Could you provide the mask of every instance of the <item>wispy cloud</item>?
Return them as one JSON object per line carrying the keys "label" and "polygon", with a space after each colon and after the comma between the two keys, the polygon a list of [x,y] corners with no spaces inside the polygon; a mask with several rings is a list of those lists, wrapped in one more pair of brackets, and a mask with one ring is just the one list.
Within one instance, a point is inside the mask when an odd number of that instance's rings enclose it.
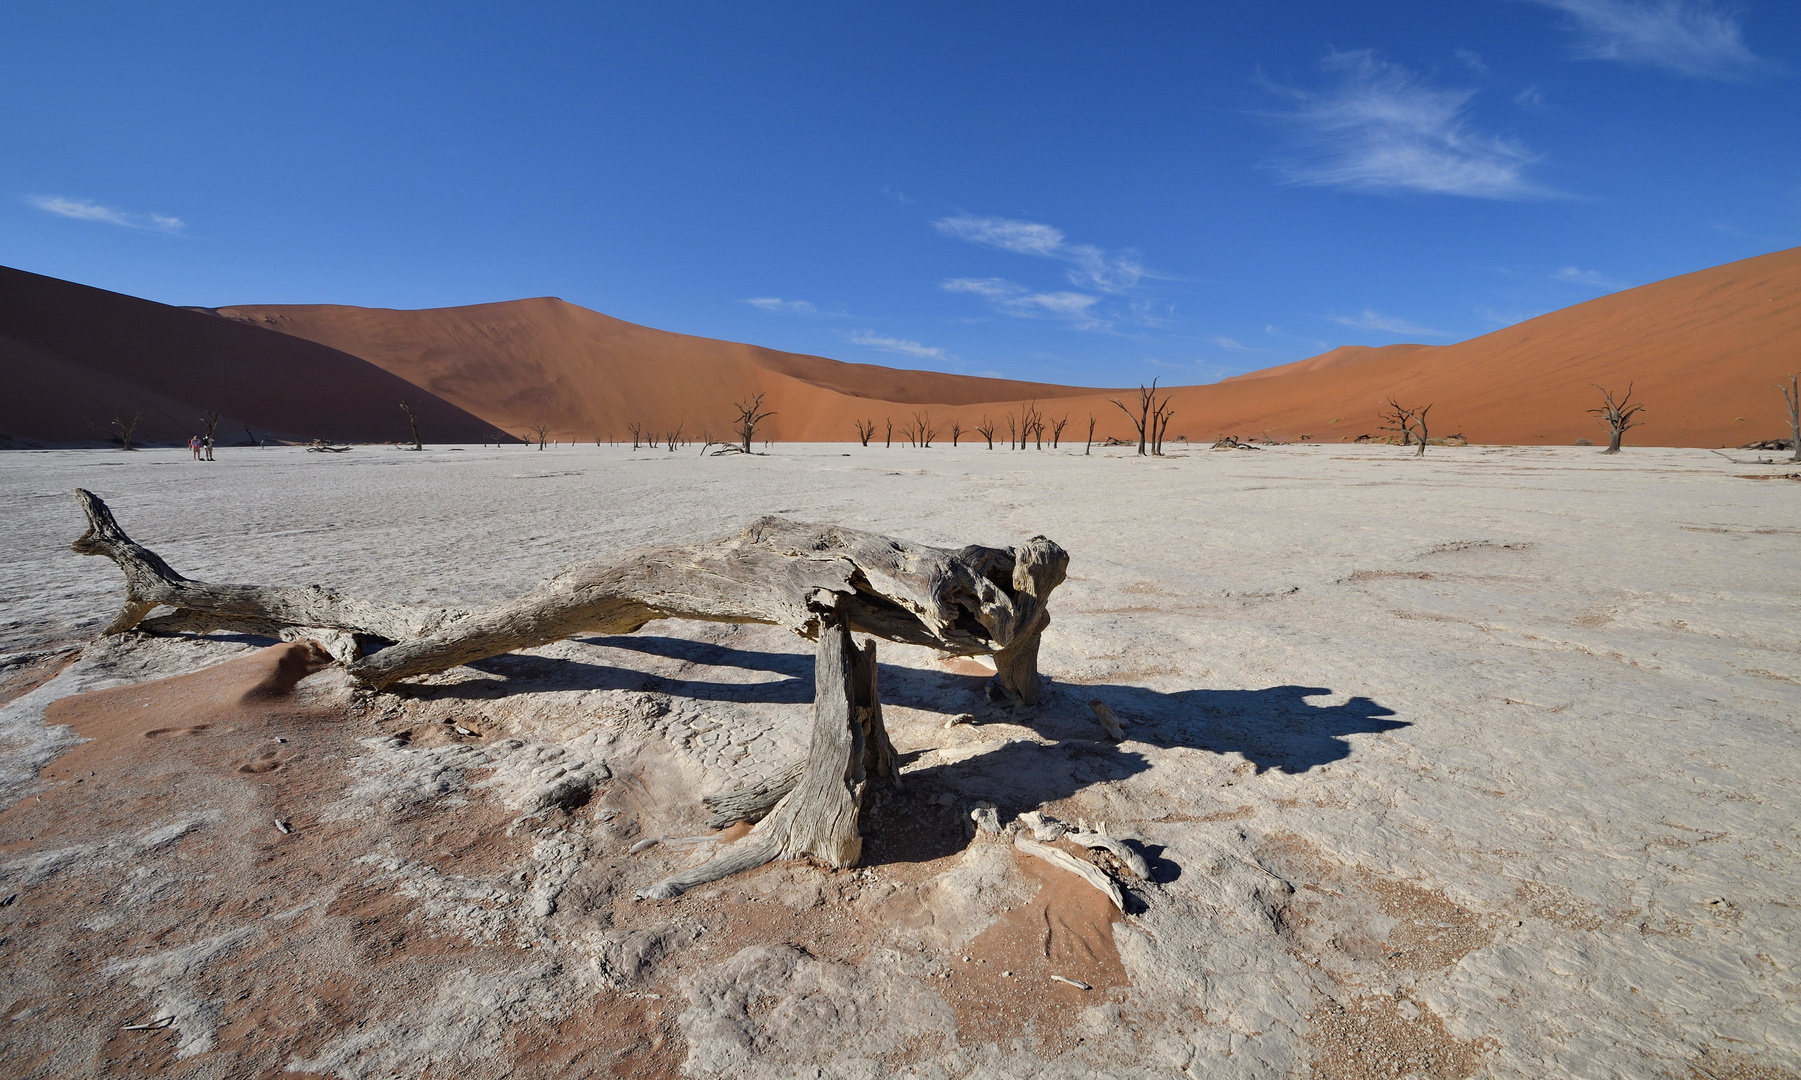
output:
{"label": "wispy cloud", "polygon": [[1616,291],[1633,287],[1630,283],[1606,277],[1594,270],[1585,270],[1572,266],[1564,266],[1551,275],[1554,280],[1563,282],[1595,287],[1611,291]]}
{"label": "wispy cloud", "polygon": [[846,340],[851,344],[875,348],[920,359],[928,359],[955,363],[956,358],[944,349],[925,345],[919,342],[907,339],[880,335],[870,331],[856,331],[846,335]]}
{"label": "wispy cloud", "polygon": [[1021,318],[1054,318],[1066,320],[1079,329],[1101,329],[1111,325],[1093,311],[1100,298],[1091,295],[1069,291],[1035,292],[1023,285],[1000,278],[957,278],[944,281],[941,287],[947,291],[975,295],[986,300],[1000,313]]}
{"label": "wispy cloud", "polygon": [[884,185],[881,189],[882,194],[902,204],[914,204],[917,200],[906,195],[904,192],[893,189],[889,185]]}
{"label": "wispy cloud", "polygon": [[980,245],[1029,256],[1062,260],[1072,264],[1066,274],[1073,285],[1111,293],[1124,292],[1133,288],[1144,278],[1152,276],[1133,251],[1111,254],[1091,244],[1070,244],[1062,231],[1050,225],[1014,219],[965,215],[937,219],[934,226],[940,234]]}
{"label": "wispy cloud", "polygon": [[1432,85],[1405,67],[1378,59],[1370,50],[1329,54],[1321,63],[1334,85],[1316,92],[1266,82],[1267,89],[1289,103],[1289,108],[1274,115],[1297,129],[1299,153],[1291,159],[1273,166],[1288,183],[1378,192],[1407,191],[1498,199],[1555,197],[1558,193],[1526,178],[1525,170],[1539,159],[1516,140],[1472,131],[1467,114],[1476,90]]}
{"label": "wispy cloud", "polygon": [[1539,88],[1535,85],[1526,87],[1515,94],[1513,99],[1515,103],[1523,108],[1541,112],[1547,110],[1549,106]]}
{"label": "wispy cloud", "polygon": [[778,313],[808,315],[816,314],[818,310],[814,304],[805,300],[784,300],[778,297],[758,297],[748,299],[744,302],[765,311]]}
{"label": "wispy cloud", "polygon": [[1334,321],[1346,326],[1361,329],[1416,336],[1449,337],[1454,336],[1444,332],[1418,326],[1398,317],[1386,316],[1366,308],[1360,315],[1335,317]]}
{"label": "wispy cloud", "polygon": [[1455,49],[1453,55],[1474,73],[1479,76],[1487,74],[1489,70],[1488,66],[1476,51],[1464,48]]}
{"label": "wispy cloud", "polygon": [[185,223],[177,217],[154,213],[135,213],[101,205],[89,200],[68,198],[60,196],[42,196],[34,195],[24,198],[27,204],[45,212],[77,220],[96,221],[132,229],[175,234],[185,228]]}
{"label": "wispy cloud", "polygon": [[[1245,344],[1225,335],[1208,335],[1203,339],[1218,347],[1229,350],[1258,353],[1263,353],[1273,351],[1266,348],[1255,347]],[[1274,331],[1273,326],[1267,330]]]}
{"label": "wispy cloud", "polygon": [[1655,67],[1696,78],[1736,79],[1766,66],[1766,62],[1751,52],[1743,41],[1739,14],[1707,0],[1531,0],[1570,16],[1570,28],[1579,35],[1578,56]]}

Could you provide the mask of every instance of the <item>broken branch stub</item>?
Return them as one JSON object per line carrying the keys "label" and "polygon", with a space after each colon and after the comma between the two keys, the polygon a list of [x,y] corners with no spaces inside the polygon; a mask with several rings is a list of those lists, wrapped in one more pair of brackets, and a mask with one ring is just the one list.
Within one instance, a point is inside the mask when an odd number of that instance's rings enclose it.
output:
{"label": "broken branch stub", "polygon": [[371,688],[582,633],[627,634],[658,618],[782,625],[811,640],[821,636],[823,611],[840,612],[849,629],[956,655],[995,655],[998,690],[1030,705],[1042,692],[1036,663],[1050,592],[1065,579],[1068,553],[1041,535],[1014,549],[971,546],[953,551],[852,529],[761,517],[737,534],[691,545],[650,547],[576,564],[515,601],[477,612],[448,608],[420,608],[350,597],[327,588],[218,584],[188,580],[123,532],[98,496],[76,489],[89,526],[73,550],[111,558],[125,573],[128,597],[105,633],[162,629],[144,619],[160,604],[178,609],[176,617],[261,626],[327,628],[395,644],[345,664],[351,676]]}

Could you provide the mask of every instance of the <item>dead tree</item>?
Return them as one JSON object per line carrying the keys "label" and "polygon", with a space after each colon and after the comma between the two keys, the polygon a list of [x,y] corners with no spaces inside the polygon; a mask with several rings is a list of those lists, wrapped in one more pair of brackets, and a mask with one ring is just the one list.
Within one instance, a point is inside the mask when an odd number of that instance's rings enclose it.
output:
{"label": "dead tree", "polygon": [[857,420],[855,424],[859,440],[863,447],[867,447],[875,429],[872,420]]}
{"label": "dead tree", "polygon": [[211,447],[215,440],[215,434],[222,417],[220,412],[212,410],[206,410],[199,419],[204,428],[204,445]]}
{"label": "dead tree", "polygon": [[[413,445],[411,449],[415,451],[422,451],[422,442],[419,430],[416,406],[403,399],[399,402],[399,407],[409,421]],[[216,418],[217,414],[207,414]]]}
{"label": "dead tree", "polygon": [[1053,449],[1058,449],[1060,442],[1061,434],[1068,422],[1068,417],[1066,414],[1064,417],[1052,423],[1051,434]]}
{"label": "dead tree", "polygon": [[1152,434],[1152,455],[1163,456],[1163,445],[1168,425],[1174,414],[1171,398],[1165,397],[1161,404],[1155,406],[1151,416]]}
{"label": "dead tree", "polygon": [[109,426],[115,431],[122,443],[123,450],[128,451],[134,450],[132,440],[142,421],[142,412],[136,412],[130,420],[123,420],[121,413],[116,413]]}
{"label": "dead tree", "polygon": [[1157,391],[1157,378],[1148,387],[1142,384],[1139,388],[1138,410],[1137,414],[1117,399],[1112,399],[1133,424],[1138,437],[1138,456],[1148,456],[1157,440],[1158,430],[1156,424],[1162,421],[1170,400],[1166,393],[1160,400]]}
{"label": "dead tree", "polygon": [[1604,394],[1604,405],[1587,411],[1596,416],[1609,435],[1609,446],[1601,453],[1606,454],[1620,453],[1623,433],[1633,427],[1639,426],[1643,423],[1633,418],[1646,407],[1642,404],[1630,404],[1633,384],[1629,382],[1628,392],[1616,403],[1612,392],[1596,384],[1592,384]]}
{"label": "dead tree", "polygon": [[1009,449],[1023,448],[1023,439],[1019,432],[1015,416],[1010,411],[1007,418],[1009,430]]}
{"label": "dead tree", "polygon": [[1096,422],[1096,417],[1092,412],[1088,419],[1088,430],[1084,453],[1086,457],[1091,454],[1091,450]]}
{"label": "dead tree", "polygon": [[1428,443],[1428,430],[1426,417],[1433,403],[1429,403],[1413,412],[1414,421],[1417,431],[1417,447],[1416,456],[1424,456]]}
{"label": "dead tree", "polygon": [[632,448],[635,452],[639,448],[642,441],[643,431],[643,424],[634,422],[628,424],[628,430],[631,434],[633,438],[633,443]]}
{"label": "dead tree", "polygon": [[953,442],[953,448],[957,448],[960,437],[964,432],[959,421],[953,421],[951,429],[951,435]]}
{"label": "dead tree", "polygon": [[938,434],[937,430],[930,426],[929,411],[922,413],[914,413],[912,422],[904,431],[911,444],[921,448],[930,448],[931,442]]}
{"label": "dead tree", "polygon": [[[1068,555],[1041,535],[1014,549],[970,546],[954,551],[855,530],[762,517],[737,534],[693,545],[648,548],[577,564],[516,601],[481,611],[415,607],[349,597],[328,588],[214,584],[187,579],[125,534],[99,497],[75,490],[89,524],[73,550],[112,559],[126,576],[126,599],[104,634],[233,632],[320,639],[359,684],[378,691],[400,680],[579,634],[623,634],[663,617],[779,625],[817,643],[814,729],[805,760],[747,787],[707,799],[717,824],[757,821],[752,833],[713,861],[660,882],[641,895],[662,898],[776,858],[812,855],[833,866],[851,866],[860,856],[858,820],[864,786],[873,778],[898,778],[895,754],[882,721],[873,641],[856,647],[852,631],[959,655],[994,655],[994,691],[1031,704],[1041,696],[1037,659],[1050,594],[1066,577]],[[174,614],[146,618],[165,604]]]}
{"label": "dead tree", "polygon": [[984,437],[986,441],[987,449],[992,450],[995,431],[995,423],[985,414],[981,423],[975,428],[976,432]]}
{"label": "dead tree", "polygon": [[734,406],[738,413],[734,428],[739,438],[739,445],[742,453],[750,454],[757,427],[762,421],[776,414],[762,410],[765,394],[759,393],[746,401],[737,402]]}
{"label": "dead tree", "polygon": [[667,451],[673,453],[677,448],[680,442],[683,425],[679,423],[674,430],[666,436]]}
{"label": "dead tree", "polygon": [[1801,372],[1790,376],[1787,385],[1777,384],[1784,397],[1791,434],[1792,461],[1801,462]]}
{"label": "dead tree", "polygon": [[547,425],[541,422],[535,422],[528,426],[528,431],[534,435],[540,451],[545,449],[549,429]]}
{"label": "dead tree", "polygon": [[1379,419],[1387,422],[1380,426],[1378,430],[1394,431],[1402,446],[1412,445],[1413,435],[1414,411],[1399,405],[1395,398],[1389,397],[1386,401],[1386,407],[1378,413]]}
{"label": "dead tree", "polygon": [[892,448],[893,423],[891,418],[885,418],[885,448]]}
{"label": "dead tree", "polygon": [[1041,450],[1044,430],[1044,422],[1042,413],[1036,409],[1035,400],[1022,411],[1022,430],[1020,448],[1023,449],[1025,442],[1028,437],[1032,439],[1036,449]]}

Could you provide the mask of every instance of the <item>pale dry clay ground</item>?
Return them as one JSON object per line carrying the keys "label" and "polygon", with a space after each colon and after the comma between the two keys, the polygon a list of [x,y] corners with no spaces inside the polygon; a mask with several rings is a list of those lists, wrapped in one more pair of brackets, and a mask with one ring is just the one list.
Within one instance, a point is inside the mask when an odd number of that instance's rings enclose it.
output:
{"label": "pale dry clay ground", "polygon": [[[306,950],[332,896],[360,888],[400,898],[385,916],[451,956],[431,979],[367,998],[346,991],[277,1067],[350,1077],[536,1074],[512,1031],[535,1023],[638,1041],[632,1058],[590,1054],[571,1071],[707,1076],[1795,1076],[1801,1069],[1798,594],[1801,486],[1699,451],[1456,447],[1416,461],[1393,448],[1295,447],[1141,460],[1125,454],[801,446],[747,459],[603,448],[306,454],[298,449],[231,450],[204,466],[175,451],[0,454],[0,652],[86,642],[118,603],[118,571],[66,550],[81,522],[68,488],[95,489],[130,533],[189,575],[215,581],[318,582],[411,602],[478,603],[511,595],[586,553],[722,533],[769,511],[953,545],[1050,535],[1072,554],[1041,660],[1057,691],[1030,715],[983,706],[976,681],[915,649],[883,645],[883,692],[911,787],[881,798],[868,872],[773,867],[672,902],[633,904],[628,893],[683,861],[682,848],[624,854],[636,838],[701,832],[697,796],[774,768],[800,750],[812,680],[809,645],[773,629],[654,623],[634,639],[564,643],[357,708],[359,740],[296,837],[360,823],[317,904],[173,923],[140,948],[129,932],[201,885],[183,878],[183,855],[235,830],[285,844],[263,825],[169,799],[108,842],[11,844],[0,856],[0,949],[41,960],[9,976],[0,1044],[42,1076],[79,1067],[238,1075],[244,1019],[208,973],[260,940],[286,940],[299,983],[320,977]],[[1004,846],[970,837],[963,813],[983,798],[1010,816],[1033,808],[1104,821],[1152,855],[1156,878],[1112,931],[1127,987],[1011,983],[963,959],[1037,887]],[[90,647],[56,679],[5,707],[5,804],[43,790],[34,769],[66,734],[42,728],[44,702],[80,689],[197,669],[247,646],[189,640]],[[459,868],[382,838],[486,809],[511,846]],[[54,966],[25,946],[53,934],[31,894],[61,889],[111,910],[61,934]],[[119,1024],[173,1017],[166,1032],[122,1034],[68,1011],[104,983]],[[1129,724],[1124,745],[1098,743],[1087,700],[1102,698]],[[301,688],[328,705],[347,695],[329,670]],[[472,737],[412,738],[446,716],[474,726]],[[591,1015],[603,999],[643,1030]],[[1011,1003],[983,1021],[980,996]]]}

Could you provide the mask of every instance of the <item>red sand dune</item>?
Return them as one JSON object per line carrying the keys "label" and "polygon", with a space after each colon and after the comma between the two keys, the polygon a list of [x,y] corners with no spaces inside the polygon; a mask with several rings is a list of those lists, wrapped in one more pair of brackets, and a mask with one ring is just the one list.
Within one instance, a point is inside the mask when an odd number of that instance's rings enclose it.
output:
{"label": "red sand dune", "polygon": [[[114,409],[142,409],[154,438],[186,437],[185,418],[211,406],[285,435],[383,441],[403,435],[403,420],[391,402],[429,390],[428,439],[478,441],[493,426],[519,436],[540,422],[559,440],[628,439],[629,426],[723,440],[730,434],[734,402],[762,392],[774,414],[760,434],[782,441],[849,441],[860,418],[901,431],[916,414],[927,414],[945,441],[953,422],[970,431],[986,415],[1005,439],[1008,418],[1032,400],[1078,442],[1095,416],[1097,437],[1130,437],[1130,424],[1109,399],[1133,394],[860,365],[645,328],[550,298],[417,311],[328,306],[246,306],[187,312],[15,271],[0,272],[0,355],[17,390],[0,411],[0,431],[17,438],[65,441],[93,437],[86,420],[103,427]],[[1409,406],[1431,403],[1431,430],[1489,443],[1564,444],[1601,435],[1589,409],[1599,401],[1595,383],[1623,392],[1629,382],[1648,408],[1627,443],[1716,447],[1787,435],[1782,400],[1772,385],[1801,364],[1801,253],[1798,247],[1602,297],[1455,345],[1345,346],[1309,359],[1208,385],[1172,389],[1177,415],[1167,434],[1207,440],[1219,434],[1343,442],[1377,430],[1376,411],[1390,394]]]}
{"label": "red sand dune", "polygon": [[200,430],[200,414],[211,409],[225,414],[215,437],[223,445],[247,440],[247,426],[257,439],[377,442],[404,439],[409,429],[398,401],[417,402],[423,433],[434,442],[478,442],[494,426],[359,358],[316,343],[195,312],[7,268],[0,268],[0,366],[8,392],[0,400],[0,445],[93,443],[108,438],[110,420],[143,414],[136,440],[178,445]]}
{"label": "red sand dune", "polygon": [[[1177,414],[1168,434],[1206,440],[1223,433],[1344,442],[1378,430],[1377,408],[1391,393],[1405,404],[1431,404],[1432,431],[1492,443],[1565,444],[1600,434],[1589,409],[1599,402],[1595,383],[1623,392],[1629,382],[1648,407],[1627,443],[1699,446],[1731,445],[1787,434],[1782,402],[1772,384],[1801,365],[1801,253],[1798,247],[1598,298],[1456,345],[1345,346],[1313,358],[1209,385],[1174,389]],[[1034,397],[1047,417],[1070,417],[1067,435],[1085,436],[1088,415],[1097,417],[1097,436],[1128,437],[1132,429],[1110,398],[1126,394],[855,365],[642,328],[550,298],[456,308],[404,311],[315,306],[249,306],[221,309],[221,314],[309,338],[361,356],[517,433],[540,420],[565,438],[624,437],[629,423],[724,438],[734,402],[760,390],[776,412],[767,433],[778,440],[848,440],[858,418],[901,425],[927,410],[941,432],[991,416],[1005,435],[1006,416]]]}
{"label": "red sand dune", "polygon": [[540,422],[562,439],[627,438],[631,423],[662,433],[680,424],[687,436],[727,438],[736,402],[761,391],[774,411],[767,434],[783,441],[826,441],[853,438],[855,419],[908,418],[920,408],[1035,398],[1046,399],[1094,393],[1078,388],[861,365],[643,327],[549,297],[453,308],[400,310],[321,305],[217,308],[219,315],[321,342],[368,359],[517,434]]}

